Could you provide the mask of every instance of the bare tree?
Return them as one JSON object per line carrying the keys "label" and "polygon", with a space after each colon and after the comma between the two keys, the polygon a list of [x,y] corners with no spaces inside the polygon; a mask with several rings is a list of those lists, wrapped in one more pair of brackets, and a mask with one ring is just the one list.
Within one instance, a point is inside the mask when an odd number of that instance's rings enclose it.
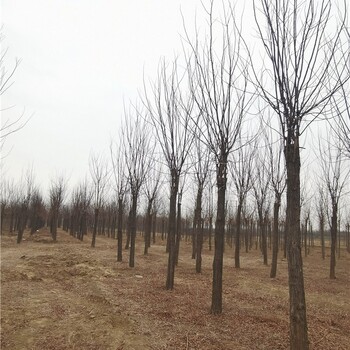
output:
{"label": "bare tree", "polygon": [[101,155],[90,154],[89,165],[90,173],[93,184],[93,198],[92,203],[94,210],[94,216],[93,231],[91,247],[95,247],[96,242],[97,230],[98,223],[100,211],[103,205],[105,194],[108,184],[110,172],[108,166],[106,159]]}
{"label": "bare tree", "polygon": [[321,250],[322,258],[324,261],[325,257],[325,230],[326,210],[327,206],[326,201],[326,196],[323,184],[319,183],[318,186],[318,194],[316,200],[316,209],[319,222],[319,228],[321,244]]}
{"label": "bare tree", "polygon": [[[255,153],[250,144],[245,146],[241,145],[236,152],[233,153],[233,160],[232,165],[230,168],[231,174],[235,189],[237,198],[236,226],[235,243],[235,267],[240,269],[240,253],[241,237],[242,215],[244,203],[246,200],[248,193],[252,187],[252,172],[253,160]],[[241,143],[241,137],[239,141]]]}
{"label": "bare tree", "polygon": [[118,204],[117,207],[117,261],[120,262],[122,261],[122,250],[123,228],[123,217],[125,197],[127,178],[124,172],[124,159],[123,142],[115,144],[111,143],[110,148],[111,158],[113,170],[114,180],[114,186]]}
{"label": "bare tree", "polygon": [[350,171],[344,171],[344,167],[342,159],[342,151],[339,142],[334,149],[332,146],[329,138],[326,147],[320,146],[320,156],[323,176],[331,201],[330,225],[331,231],[331,248],[330,271],[330,278],[335,280],[336,250],[338,230],[338,221],[339,201],[349,177]]}
{"label": "bare tree", "polygon": [[0,183],[0,193],[1,213],[0,223],[1,227],[1,234],[3,234],[3,229],[6,213],[8,208],[11,204],[12,199],[14,195],[15,189],[14,182],[7,179],[3,179]]}
{"label": "bare tree", "polygon": [[290,305],[290,349],[309,349],[303,270],[301,250],[300,215],[300,137],[305,129],[323,112],[330,99],[341,87],[350,75],[343,70],[341,75],[334,74],[337,63],[342,63],[344,56],[339,54],[341,43],[340,39],[345,30],[345,18],[341,19],[341,23],[329,33],[332,15],[331,6],[331,0],[327,0],[320,2],[314,0],[300,1],[260,0],[260,8],[254,0],[254,12],[259,36],[268,59],[263,61],[264,67],[261,77],[254,68],[254,79],[263,98],[275,112],[279,122],[281,136],[284,140],[284,151],[287,173],[287,197],[286,228]]}
{"label": "bare tree", "polygon": [[51,184],[49,192],[50,202],[50,232],[52,236],[54,243],[57,239],[57,231],[59,215],[60,210],[66,195],[67,190],[67,186],[66,179],[61,175],[51,181]]}
{"label": "bare tree", "polygon": [[182,172],[193,141],[194,135],[190,125],[192,118],[193,100],[184,94],[181,90],[183,78],[178,69],[177,61],[175,60],[172,66],[167,66],[164,60],[160,63],[158,73],[157,82],[151,86],[151,92],[147,91],[145,85],[145,92],[144,103],[148,110],[149,121],[153,125],[156,138],[162,152],[170,177],[170,195],[168,229],[169,250],[166,289],[171,290],[174,288],[174,282],[176,259],[176,238],[177,224],[176,215],[177,209],[176,204],[179,191],[179,183]]}
{"label": "bare tree", "polygon": [[31,198],[35,185],[33,169],[29,168],[25,173],[23,182],[20,186],[19,191],[19,206],[18,219],[17,228],[18,232],[17,239],[17,243],[21,242],[23,237],[24,231],[27,225],[28,216],[29,212],[29,207]]}
{"label": "bare tree", "polygon": [[29,232],[32,234],[44,226],[47,213],[42,195],[38,188],[35,188],[33,191],[30,202],[29,212],[30,226],[31,231]]}
{"label": "bare tree", "polygon": [[144,254],[147,255],[148,253],[148,249],[151,245],[151,239],[152,223],[153,219],[155,202],[159,191],[160,185],[160,179],[161,173],[160,168],[156,168],[154,159],[151,159],[150,170],[149,168],[149,173],[145,181],[145,191],[147,202],[145,222],[145,235],[144,233],[145,241]]}
{"label": "bare tree", "polygon": [[87,180],[83,180],[72,192],[71,205],[70,234],[82,241],[88,230],[88,218],[92,200],[93,198],[93,189],[90,185]]}
{"label": "bare tree", "polygon": [[201,272],[203,237],[203,226],[202,203],[204,190],[208,176],[209,169],[210,157],[209,149],[196,137],[194,144],[193,155],[192,159],[194,164],[194,178],[197,188],[194,216],[193,224],[193,228],[192,239],[193,249],[192,258],[196,260],[196,272],[199,273]]}
{"label": "bare tree", "polygon": [[271,134],[269,139],[266,140],[266,144],[268,153],[269,161],[268,171],[270,175],[271,185],[274,192],[273,222],[272,243],[272,258],[270,276],[272,278],[276,278],[277,268],[278,248],[279,244],[279,216],[281,204],[282,196],[286,186],[286,169],[283,160],[283,145],[282,140],[278,140],[274,142]]}
{"label": "bare tree", "polygon": [[217,210],[215,228],[215,250],[213,264],[213,276],[211,314],[222,314],[222,280],[225,226],[225,213],[228,159],[240,135],[240,131],[249,100],[246,93],[248,81],[245,67],[242,63],[240,52],[241,46],[241,35],[235,21],[233,10],[229,5],[223,9],[223,18],[216,20],[214,12],[214,1],[210,1],[208,8],[204,9],[208,16],[208,31],[205,35],[204,42],[200,42],[197,27],[195,39],[193,41],[186,30],[186,38],[192,56],[188,58],[188,66],[191,90],[193,98],[200,113],[200,125],[198,132],[200,139],[208,147],[216,165],[217,205]]}
{"label": "bare tree", "polygon": [[137,209],[141,186],[143,185],[150,169],[153,152],[150,142],[150,138],[148,134],[147,125],[140,111],[136,107],[134,111],[125,112],[125,120],[123,132],[123,137],[125,157],[125,162],[128,172],[128,180],[130,189],[131,201],[131,205],[128,219],[130,232],[130,245],[129,266],[134,268],[135,260],[136,223],[137,217]]}
{"label": "bare tree", "polygon": [[260,151],[255,158],[254,167],[253,180],[253,187],[254,195],[256,203],[258,216],[258,223],[260,234],[261,249],[263,256],[263,261],[264,265],[268,265],[267,248],[267,237],[268,219],[270,207],[270,191],[271,177],[267,167],[264,165],[268,163],[267,154]]}

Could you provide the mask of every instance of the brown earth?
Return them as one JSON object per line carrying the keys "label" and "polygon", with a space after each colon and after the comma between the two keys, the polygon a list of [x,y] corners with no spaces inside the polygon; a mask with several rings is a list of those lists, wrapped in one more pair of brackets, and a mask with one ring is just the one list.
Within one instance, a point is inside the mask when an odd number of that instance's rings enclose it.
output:
{"label": "brown earth", "polygon": [[[212,252],[208,251],[205,243],[202,274],[195,274],[194,261],[190,259],[191,247],[189,242],[182,241],[179,264],[176,270],[174,291],[165,291],[167,257],[164,244],[159,238],[157,244],[152,246],[148,256],[142,255],[142,238],[138,236],[135,268],[128,268],[128,252],[124,250],[124,262],[116,263],[116,240],[98,236],[96,249],[90,248],[90,236],[81,242],[61,231],[58,235],[58,243],[53,243],[47,231],[43,230],[30,237],[27,233],[23,242],[17,246],[15,236],[2,235],[1,250],[1,349],[21,350],[110,349],[288,349],[288,295],[286,261],[279,257],[278,278],[269,279],[270,268],[263,265],[261,257],[257,251],[242,253],[240,270],[233,267],[233,250],[227,246],[224,267],[224,313],[220,316],[210,316]],[[324,262],[321,258],[320,251],[316,246],[304,261],[308,320],[311,349],[350,349],[350,254],[342,250],[336,268],[337,280],[329,280],[329,254]]]}

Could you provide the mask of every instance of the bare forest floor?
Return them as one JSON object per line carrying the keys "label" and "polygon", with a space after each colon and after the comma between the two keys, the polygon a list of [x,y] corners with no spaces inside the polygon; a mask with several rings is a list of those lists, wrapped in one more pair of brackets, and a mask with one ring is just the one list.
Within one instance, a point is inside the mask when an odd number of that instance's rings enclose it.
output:
{"label": "bare forest floor", "polygon": [[[159,237],[147,256],[143,255],[142,237],[138,236],[135,268],[128,268],[128,252],[124,250],[123,263],[116,263],[116,241],[109,238],[98,236],[95,250],[90,247],[90,236],[84,238],[84,243],[59,230],[57,243],[53,243],[47,231],[43,230],[30,237],[26,232],[24,242],[17,246],[15,236],[3,235],[1,245],[1,349],[21,350],[110,349],[287,349],[289,324],[288,307],[287,262],[279,257],[278,278],[269,279],[270,268],[263,265],[261,255],[255,250],[241,254],[241,269],[234,269],[233,248],[226,247],[224,266],[224,312],[220,317],[209,314],[211,299],[211,278],[212,252],[209,252],[205,242],[202,274],[195,274],[194,262],[191,258],[191,246],[189,242],[181,241],[179,265],[176,270],[174,291],[165,291],[167,257],[164,244]],[[329,250],[325,262],[321,258],[320,249],[315,246],[304,260],[308,320],[311,349],[350,349],[350,255],[343,250],[336,266],[337,280],[329,280]]]}

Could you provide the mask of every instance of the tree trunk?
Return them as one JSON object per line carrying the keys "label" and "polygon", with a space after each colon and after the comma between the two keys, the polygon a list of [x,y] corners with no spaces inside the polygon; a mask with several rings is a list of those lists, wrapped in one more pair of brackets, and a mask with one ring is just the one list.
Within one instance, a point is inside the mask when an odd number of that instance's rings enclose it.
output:
{"label": "tree trunk", "polygon": [[236,229],[235,242],[235,268],[240,268],[240,246],[241,226],[241,222],[242,202],[240,199],[237,209]]}
{"label": "tree trunk", "polygon": [[332,207],[331,228],[331,249],[330,270],[330,279],[334,279],[336,278],[335,274],[336,258],[336,253],[337,233],[337,219],[338,221],[337,214],[338,208],[337,204],[335,200],[332,200]]}
{"label": "tree trunk", "polygon": [[0,227],[1,236],[3,233],[3,224],[5,216],[5,206],[3,203],[1,206],[1,216],[0,223],[1,229]]}
{"label": "tree trunk", "polygon": [[93,233],[91,247],[95,247],[97,231],[98,220],[99,214],[99,208],[95,208],[94,215],[94,220]]}
{"label": "tree trunk", "polygon": [[215,247],[213,265],[213,272],[212,295],[211,314],[222,314],[222,282],[223,262],[225,227],[225,201],[227,174],[227,154],[221,154],[217,168],[217,214],[215,228]]}
{"label": "tree trunk", "polygon": [[152,214],[151,212],[152,208],[152,200],[149,200],[146,213],[146,220],[144,242],[145,243],[144,250],[144,255],[147,255],[148,253],[148,249],[150,246],[151,242]]}
{"label": "tree trunk", "polygon": [[156,211],[154,211],[152,221],[153,219],[152,232],[152,241],[154,245],[156,242],[156,229],[157,219],[157,215]]}
{"label": "tree trunk", "polygon": [[213,223],[213,218],[210,214],[209,221],[209,228],[208,237],[209,235],[208,240],[208,246],[210,252],[212,249],[212,234],[213,226],[212,221]]}
{"label": "tree trunk", "polygon": [[321,248],[322,258],[324,261],[325,257],[325,246],[324,229],[324,218],[323,214],[320,214],[319,218],[320,230]]}
{"label": "tree trunk", "polygon": [[136,233],[136,222],[137,204],[138,194],[133,192],[132,197],[132,207],[130,213],[130,246],[129,263],[129,267],[134,267],[135,263],[135,253]]}
{"label": "tree trunk", "polygon": [[201,273],[202,256],[203,236],[202,217],[202,198],[203,188],[202,184],[199,184],[198,191],[197,190],[196,209],[195,219],[196,223],[196,235],[195,233],[196,241],[196,271],[197,273]]}
{"label": "tree trunk", "polygon": [[287,253],[288,267],[290,307],[290,349],[295,350],[305,350],[309,349],[308,334],[306,312],[306,306],[304,285],[303,268],[301,249],[300,214],[300,154],[298,138],[295,136],[295,143],[288,143],[285,147],[285,152],[287,175],[287,200],[286,223],[286,235],[287,245],[286,249]]}
{"label": "tree trunk", "polygon": [[274,278],[276,277],[277,267],[278,249],[279,233],[279,212],[281,201],[281,196],[279,193],[275,193],[274,213],[273,224],[273,230],[272,245],[273,245],[271,270],[270,274],[270,278]]}
{"label": "tree trunk", "polygon": [[122,228],[123,218],[123,202],[122,198],[119,198],[118,201],[118,214],[117,233],[117,241],[118,239],[117,246],[117,261],[120,262],[122,261],[122,244],[123,232]]}
{"label": "tree trunk", "polygon": [[178,191],[179,177],[176,169],[171,169],[171,178],[170,201],[169,215],[168,240],[168,253],[169,251],[168,260],[167,274],[166,285],[166,289],[171,291],[174,287],[175,264],[176,260],[176,248],[175,244],[176,224],[176,203]]}
{"label": "tree trunk", "polygon": [[176,266],[178,265],[178,261],[180,245],[181,237],[182,232],[180,231],[182,230],[181,223],[182,219],[181,210],[181,199],[182,193],[180,193],[179,196],[177,207],[177,215],[176,234],[176,240],[175,244],[176,250],[175,256],[176,254],[175,261]]}

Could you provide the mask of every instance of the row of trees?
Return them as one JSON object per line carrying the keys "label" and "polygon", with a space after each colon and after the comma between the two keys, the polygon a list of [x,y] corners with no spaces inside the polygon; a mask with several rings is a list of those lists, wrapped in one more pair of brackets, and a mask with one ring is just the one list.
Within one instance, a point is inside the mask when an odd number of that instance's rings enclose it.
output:
{"label": "row of trees", "polygon": [[[207,16],[207,28],[195,28],[193,36],[184,25],[183,54],[171,63],[161,60],[156,80],[145,81],[140,101],[124,108],[125,119],[119,141],[110,145],[112,168],[100,157],[92,156],[90,160],[90,172],[94,190],[90,193],[86,182],[73,192],[71,211],[75,208],[75,225],[80,228],[82,238],[87,229],[85,220],[90,204],[94,209],[94,217],[92,246],[95,246],[100,212],[108,182],[113,179],[112,186],[118,209],[118,261],[122,260],[122,219],[127,194],[129,198],[129,213],[127,221],[127,246],[130,246],[129,265],[134,267],[135,251],[136,221],[141,192],[147,200],[145,253],[149,249],[152,215],[152,208],[158,200],[159,187],[168,183],[169,203],[167,237],[168,265],[166,288],[173,289],[180,244],[183,196],[188,187],[189,180],[195,184],[193,231],[193,255],[196,259],[197,272],[201,271],[201,252],[203,241],[203,197],[207,183],[216,185],[215,222],[211,224],[215,232],[211,313],[219,315],[222,311],[222,278],[225,235],[227,224],[228,179],[232,179],[236,202],[235,266],[239,268],[242,214],[249,203],[249,197],[254,197],[264,263],[267,264],[268,222],[271,210],[271,197],[274,196],[273,215],[273,253],[271,277],[276,275],[280,210],[285,191],[285,222],[286,254],[288,262],[290,306],[290,336],[292,349],[308,349],[308,341],[301,243],[302,239],[301,206],[308,207],[301,191],[302,135],[306,133],[316,120],[330,126],[332,139],[320,141],[317,153],[321,161],[322,175],[320,181],[317,211],[322,236],[326,220],[326,197],[330,197],[331,263],[330,278],[335,278],[335,255],[340,199],[347,189],[347,178],[344,157],[350,158],[349,128],[350,120],[348,100],[350,72],[349,29],[346,25],[346,4],[343,12],[334,13],[331,0],[319,2],[314,0],[302,1],[266,0],[254,1],[254,15],[262,60],[250,48],[232,5],[228,2],[218,9],[213,0],[204,9]],[[55,241],[58,217],[65,191],[64,181],[58,180],[50,188],[50,228]],[[27,191],[21,202],[18,241],[21,241],[33,191],[28,176]],[[310,216],[306,209],[305,239]],[[212,212],[215,206],[208,203],[208,207]],[[163,181],[164,174],[169,181]]]}
{"label": "row of trees", "polygon": [[[89,232],[91,236],[91,245],[95,247],[97,235],[103,235],[118,240],[118,225],[123,233],[129,234],[129,209],[133,206],[130,191],[125,192],[120,214],[119,206],[111,189],[111,183],[106,187],[107,191],[101,198],[98,218],[96,222],[94,196],[95,186],[91,179],[89,183],[86,179],[68,193],[64,178],[60,177],[53,179],[48,196],[43,196],[41,191],[35,184],[33,173],[28,173],[32,175],[23,184],[15,184],[5,180],[2,184],[2,232],[20,233],[24,230],[19,230],[24,204],[28,202],[28,192],[30,198],[24,225],[32,234],[43,227],[48,227],[54,240],[59,227],[82,241]],[[266,206],[262,221],[259,207],[259,197],[255,197],[256,188],[251,187],[241,208],[238,197],[232,197],[236,190],[233,182],[233,178],[229,177],[228,200],[225,206],[225,241],[230,247],[234,247],[234,255],[243,248],[247,252],[254,248],[261,250],[264,264],[267,264],[268,249],[272,250],[271,272],[277,268],[273,264],[275,247],[282,250],[286,258],[285,218],[283,214],[276,224],[274,193],[271,182],[267,189]],[[199,203],[198,185],[192,185],[184,199],[186,208],[177,222],[180,228],[181,239],[192,240],[192,258],[196,260],[196,271],[201,273],[201,251],[205,240],[208,248],[212,249],[213,220],[215,205],[212,194],[212,185],[209,181],[203,188],[202,197],[204,206],[198,214]],[[141,190],[135,222],[136,231],[144,236],[145,245],[144,254],[148,254],[148,249],[158,236],[166,240],[169,223],[168,210],[164,193],[164,186],[159,180],[161,173],[157,172],[155,177],[149,176]],[[333,210],[331,196],[325,196],[326,183],[323,188],[319,188],[319,195],[312,199],[309,194],[304,194],[301,221],[302,244],[305,249],[305,257],[316,243],[321,246],[321,257],[325,260],[325,247],[331,241]],[[339,255],[341,245],[349,248],[347,232],[350,218],[340,218],[337,223],[337,249]],[[156,185],[151,192],[146,184],[156,178]],[[65,197],[58,209],[56,204],[61,196]],[[235,267],[240,267],[240,253],[235,262]],[[195,178],[197,173],[186,174]],[[282,207],[285,207],[284,197],[282,197]],[[29,184],[29,189],[25,189],[25,184]],[[249,182],[255,182],[253,177]],[[277,240],[274,236],[277,231]],[[128,242],[125,247],[129,247]]]}

